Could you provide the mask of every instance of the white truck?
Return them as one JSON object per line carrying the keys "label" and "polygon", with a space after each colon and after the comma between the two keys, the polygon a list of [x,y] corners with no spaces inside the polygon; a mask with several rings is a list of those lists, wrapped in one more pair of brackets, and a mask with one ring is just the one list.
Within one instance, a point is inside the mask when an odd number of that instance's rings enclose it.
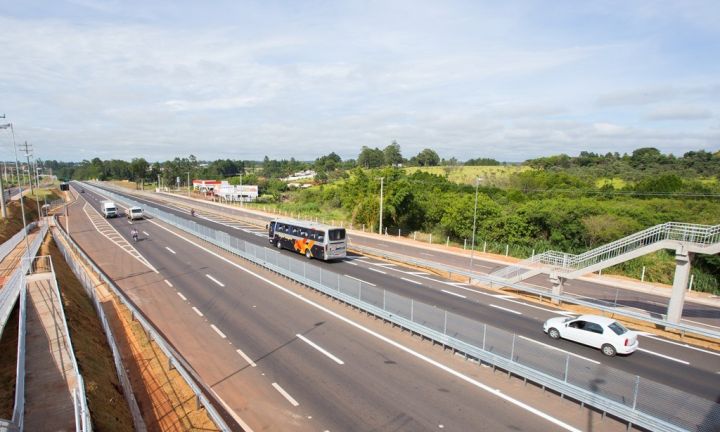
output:
{"label": "white truck", "polygon": [[117,215],[117,208],[114,202],[110,201],[106,201],[102,202],[102,212],[106,219],[107,218],[116,217]]}

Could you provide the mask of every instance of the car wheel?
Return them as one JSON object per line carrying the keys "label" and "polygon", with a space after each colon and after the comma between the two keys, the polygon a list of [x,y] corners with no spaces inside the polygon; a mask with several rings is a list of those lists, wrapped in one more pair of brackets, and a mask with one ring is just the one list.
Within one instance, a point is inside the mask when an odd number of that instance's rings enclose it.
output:
{"label": "car wheel", "polygon": [[307,259],[311,259],[312,257],[312,255],[310,249],[307,249],[305,255]]}
{"label": "car wheel", "polygon": [[612,357],[616,355],[616,350],[612,345],[608,344],[604,344],[601,348],[602,353],[607,356]]}
{"label": "car wheel", "polygon": [[550,328],[548,331],[548,334],[550,338],[555,339],[560,339],[560,334],[558,330],[554,328]]}

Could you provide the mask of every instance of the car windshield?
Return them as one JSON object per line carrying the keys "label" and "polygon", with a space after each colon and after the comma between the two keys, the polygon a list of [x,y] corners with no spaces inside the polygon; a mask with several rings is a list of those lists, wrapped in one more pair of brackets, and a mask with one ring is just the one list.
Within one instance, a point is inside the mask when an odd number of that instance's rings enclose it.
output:
{"label": "car windshield", "polygon": [[612,331],[618,335],[621,335],[626,333],[629,331],[623,326],[617,322],[613,322],[608,326]]}

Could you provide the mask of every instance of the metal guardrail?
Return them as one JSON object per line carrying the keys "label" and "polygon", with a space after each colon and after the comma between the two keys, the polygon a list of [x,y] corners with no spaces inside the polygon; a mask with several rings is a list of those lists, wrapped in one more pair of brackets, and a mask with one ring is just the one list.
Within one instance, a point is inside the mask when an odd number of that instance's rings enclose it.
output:
{"label": "metal guardrail", "polygon": [[549,266],[555,271],[566,273],[576,272],[583,269],[633,251],[663,242],[682,242],[690,244],[696,248],[700,248],[720,243],[720,225],[713,226],[672,222],[662,224],[657,225],[599,247],[577,255],[554,251],[549,251],[539,254],[508,267],[496,271],[492,275],[498,277],[504,277],[510,279],[518,277],[527,272],[531,268],[541,266]]}
{"label": "metal guardrail", "polygon": [[0,262],[24,239],[26,231],[28,233],[32,230],[37,226],[37,222],[33,222],[28,224],[25,231],[21,229],[21,230],[14,235],[9,239],[0,245]]}
{"label": "metal guardrail", "polygon": [[[5,282],[0,292],[0,335],[12,311],[19,296],[21,286],[20,279],[20,275],[24,275],[27,271],[29,267],[25,267],[24,260],[20,260],[20,265]],[[30,256],[35,256],[47,231],[47,224],[42,224],[40,232],[30,245],[29,252]],[[33,229],[37,224],[34,222],[28,226],[28,230]],[[21,238],[25,237],[22,234]]]}
{"label": "metal guardrail", "polygon": [[54,229],[51,231],[56,243],[65,260],[77,278],[81,283],[88,297],[91,298],[95,310],[99,317],[109,345],[110,346],[116,371],[127,401],[131,414],[135,431],[142,432],[147,430],[144,420],[142,416],[129,379],[125,368],[122,362],[122,358],[106,315],[95,292],[95,283],[86,270],[73,256],[67,249],[65,245],[66,237],[59,233],[59,229]]}
{"label": "metal guardrail", "polygon": [[[521,283],[513,283],[502,277],[496,276],[495,273],[488,275],[482,274],[459,268],[440,264],[431,261],[415,258],[378,249],[356,245],[351,245],[352,249],[362,253],[366,253],[409,264],[437,270],[466,277],[470,280],[474,280],[498,287],[506,287],[515,290],[572,304],[587,306],[604,312],[638,320],[676,330],[684,334],[694,334],[715,339],[720,339],[720,332],[703,327],[679,323],[672,323],[664,319],[654,317],[646,313],[638,312],[624,308],[618,308],[616,304],[596,299],[583,298],[565,293],[559,296],[552,293],[550,289],[545,290]],[[252,224],[256,219],[248,218],[244,213],[240,213],[232,209],[226,209],[241,220]],[[200,202],[206,208],[211,208],[213,204]],[[551,253],[561,256],[566,254],[551,251]],[[114,193],[105,189],[100,189],[101,192]],[[712,227],[720,232],[720,225]],[[147,206],[143,203],[135,203],[134,205]],[[523,267],[522,271],[531,271],[527,268]],[[211,210],[218,211],[217,207]],[[705,237],[711,239],[715,237]]]}
{"label": "metal guardrail", "polygon": [[[260,247],[225,233],[173,215],[151,206],[143,205],[145,211],[161,220],[223,249],[340,300],[464,354],[488,363],[618,417],[636,425],[655,431],[713,431],[720,423],[720,404],[675,389],[640,377],[600,365],[576,365],[578,358],[522,337],[435,307],[406,298],[385,290],[309,264],[304,260],[287,256],[267,247]],[[99,193],[131,206],[140,204],[127,197],[93,187]]]}
{"label": "metal guardrail", "polygon": [[[101,281],[105,283],[122,304],[128,308],[133,316],[141,325],[151,339],[156,342],[159,347],[168,358],[171,367],[175,368],[196,396],[199,404],[205,408],[215,425],[222,431],[230,431],[230,429],[205,394],[191,368],[172,346],[160,333],[126,295],[117,286],[85,253],[64,231],[59,229],[57,231],[74,250],[96,274]],[[107,324],[106,320],[103,325]]]}
{"label": "metal guardrail", "polygon": [[364,253],[425,268],[429,268],[453,274],[467,277],[469,280],[473,280],[487,284],[492,288],[496,287],[503,288],[508,288],[519,291],[572,304],[585,306],[608,313],[630,318],[676,330],[684,334],[694,334],[714,339],[720,340],[720,332],[703,327],[679,323],[672,323],[666,320],[653,317],[641,312],[636,312],[626,308],[620,308],[611,303],[596,299],[589,299],[567,294],[557,295],[552,293],[551,288],[543,289],[521,283],[511,283],[502,278],[482,274],[417,258],[410,257],[364,246],[352,245],[351,249]]}

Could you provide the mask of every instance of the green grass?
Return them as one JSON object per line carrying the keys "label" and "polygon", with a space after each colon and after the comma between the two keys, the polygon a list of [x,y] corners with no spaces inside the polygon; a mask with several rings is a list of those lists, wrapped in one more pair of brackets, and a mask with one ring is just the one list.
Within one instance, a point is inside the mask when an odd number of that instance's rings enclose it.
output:
{"label": "green grass", "polygon": [[595,181],[595,185],[598,189],[608,184],[613,186],[616,189],[621,189],[625,187],[630,183],[620,178],[600,178]]}
{"label": "green grass", "polygon": [[526,166],[512,166],[449,166],[427,167],[409,167],[404,169],[407,174],[411,174],[417,171],[426,172],[437,175],[446,176],[449,181],[461,184],[474,184],[474,179],[481,178],[484,184],[494,184],[499,180],[507,179],[512,174],[533,169]]}

